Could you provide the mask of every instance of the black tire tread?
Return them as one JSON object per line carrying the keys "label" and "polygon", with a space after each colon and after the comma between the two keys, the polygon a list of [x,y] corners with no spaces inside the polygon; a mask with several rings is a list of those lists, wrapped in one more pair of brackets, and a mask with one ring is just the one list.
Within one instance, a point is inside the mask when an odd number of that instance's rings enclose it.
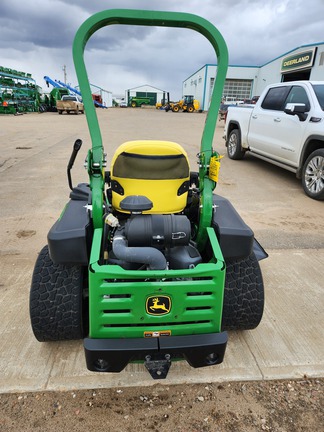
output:
{"label": "black tire tread", "polygon": [[30,297],[30,316],[32,328],[35,336],[40,342],[81,339],[83,337],[82,314],[82,286],[83,282],[82,271],[82,267],[78,266],[68,265],[54,264],[49,255],[48,246],[45,246],[40,252],[36,262],[32,278]]}
{"label": "black tire tread", "polygon": [[222,330],[248,330],[256,328],[260,322],[263,314],[264,304],[264,290],[262,274],[259,264],[253,252],[250,256],[241,260],[226,260],[226,271],[224,295],[222,325]]}

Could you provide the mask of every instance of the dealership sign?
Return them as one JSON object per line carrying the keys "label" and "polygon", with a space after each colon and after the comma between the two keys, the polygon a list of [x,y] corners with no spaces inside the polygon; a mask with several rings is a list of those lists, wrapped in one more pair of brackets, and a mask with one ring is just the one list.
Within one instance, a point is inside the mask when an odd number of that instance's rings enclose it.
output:
{"label": "dealership sign", "polygon": [[290,56],[283,59],[281,67],[281,72],[286,72],[303,68],[310,67],[313,65],[314,55],[314,49],[311,50],[307,51]]}

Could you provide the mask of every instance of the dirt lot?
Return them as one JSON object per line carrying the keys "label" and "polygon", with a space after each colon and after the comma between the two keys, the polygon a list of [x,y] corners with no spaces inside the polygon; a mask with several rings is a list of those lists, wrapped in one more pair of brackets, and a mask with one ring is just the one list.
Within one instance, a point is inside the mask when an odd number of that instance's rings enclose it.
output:
{"label": "dirt lot", "polygon": [[[209,382],[175,385],[169,380],[149,387],[131,386],[116,386],[112,388],[55,392],[47,391],[21,392],[20,386],[26,378],[36,380],[37,374],[28,363],[28,351],[32,346],[16,352],[14,347],[6,351],[3,363],[22,358],[22,364],[18,368],[16,389],[9,394],[0,389],[0,431],[57,431],[64,430],[131,431],[135,429],[158,431],[194,432],[213,431],[259,431],[266,430],[283,432],[323,431],[323,379],[308,377],[278,381]],[[74,183],[88,180],[82,164],[90,143],[85,116],[59,116],[53,113],[18,116],[0,116],[1,153],[0,157],[1,199],[0,252],[1,281],[0,286],[1,298],[8,305],[4,312],[3,338],[8,337],[7,346],[14,337],[18,342],[30,336],[27,307],[30,278],[37,254],[46,242],[47,232],[61,212],[69,193],[66,178],[66,167],[74,140],[80,137],[85,141],[72,174]],[[256,233],[258,239],[267,250],[296,249],[296,257],[300,256],[301,250],[322,249],[324,245],[323,203],[315,203],[304,196],[300,184],[291,174],[262,162],[247,159],[240,165],[224,158],[218,192],[229,198]],[[146,110],[112,110],[98,111],[102,127],[102,133],[109,160],[115,147],[126,140],[144,138],[173,140],[185,146],[194,165],[205,118],[205,114],[179,114],[151,111],[145,116]],[[216,130],[215,148],[224,154],[224,146],[221,138],[222,124]],[[261,178],[267,186],[267,191],[259,186],[247,194],[244,186],[249,182],[257,184]],[[9,302],[13,286],[19,294]],[[314,298],[313,313],[319,317]],[[45,355],[37,364],[47,361]],[[10,376],[10,367],[3,376]],[[289,358],[282,363],[289,366]],[[13,315],[20,316],[14,321]]]}
{"label": "dirt lot", "polygon": [[306,431],[319,432],[323,430],[324,414],[323,379],[310,380],[306,378],[295,381],[280,381],[242,382],[195,385],[184,385],[170,386],[157,384],[152,387],[122,388],[64,392],[35,393],[0,395],[1,418],[0,423],[0,431],[60,431],[64,430],[77,431],[93,430],[98,431],[113,431],[130,432],[136,430],[161,432],[165,431],[184,432],[243,432],[258,431],[299,432]]}

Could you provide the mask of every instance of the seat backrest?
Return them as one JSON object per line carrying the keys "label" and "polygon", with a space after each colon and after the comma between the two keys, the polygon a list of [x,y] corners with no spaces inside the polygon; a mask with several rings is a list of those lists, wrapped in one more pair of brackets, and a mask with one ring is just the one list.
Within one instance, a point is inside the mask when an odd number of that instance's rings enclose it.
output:
{"label": "seat backrest", "polygon": [[112,205],[116,210],[125,212],[120,207],[120,203],[126,196],[135,195],[141,195],[145,196],[152,201],[153,205],[152,209],[143,213],[152,214],[166,214],[177,213],[183,210],[186,205],[189,186],[190,172],[188,158],[187,154],[179,144],[167,141],[149,140],[139,140],[137,141],[130,141],[123,144],[117,149],[112,160],[111,172]]}

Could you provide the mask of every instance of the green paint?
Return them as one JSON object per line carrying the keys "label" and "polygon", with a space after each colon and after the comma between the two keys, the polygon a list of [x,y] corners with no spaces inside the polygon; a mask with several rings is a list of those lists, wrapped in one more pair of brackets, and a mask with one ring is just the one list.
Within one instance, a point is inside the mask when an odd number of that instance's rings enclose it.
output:
{"label": "green paint", "polygon": [[[197,265],[194,269],[158,271],[135,271],[124,270],[120,266],[106,265],[99,265],[99,260],[102,230],[96,228],[94,236],[90,262],[89,281],[90,329],[89,338],[119,338],[123,335],[132,338],[139,338],[144,337],[144,332],[153,331],[171,331],[171,336],[220,332],[221,328],[223,301],[223,290],[225,278],[225,267],[223,257],[213,228],[207,228],[207,236],[213,252],[211,262]],[[147,313],[145,307],[147,298],[153,295],[166,295],[170,297],[172,305],[170,312],[162,316],[152,316]],[[200,310],[194,310],[198,305],[205,308]]]}

